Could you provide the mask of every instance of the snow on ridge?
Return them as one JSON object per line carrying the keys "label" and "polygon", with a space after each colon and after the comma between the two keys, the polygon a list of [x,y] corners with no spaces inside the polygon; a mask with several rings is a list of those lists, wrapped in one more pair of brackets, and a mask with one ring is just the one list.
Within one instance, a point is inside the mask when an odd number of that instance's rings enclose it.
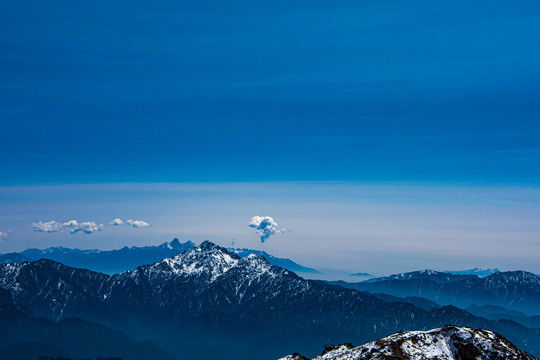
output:
{"label": "snow on ridge", "polygon": [[255,254],[250,254],[244,258],[240,260],[240,263],[244,263],[257,275],[262,275],[263,273],[267,273],[271,272],[273,266],[263,257],[259,255]]}
{"label": "snow on ridge", "polygon": [[4,268],[4,271],[0,272],[0,285],[6,289],[10,288],[14,285],[19,274],[23,267],[27,266],[30,263],[24,262],[22,263],[11,263],[1,264],[1,267]]}
{"label": "snow on ridge", "polygon": [[205,274],[210,275],[210,281],[213,281],[228,271],[237,264],[240,259],[232,256],[221,248],[211,243],[206,242],[198,246],[192,248],[174,257],[164,259],[159,262],[149,266],[146,270],[152,273],[163,273],[168,272],[172,275],[184,275],[191,276]]}
{"label": "snow on ridge", "polygon": [[[501,358],[533,360],[534,358],[519,350],[505,339],[490,331],[464,327],[446,326],[447,327],[424,331],[401,332],[357,347],[343,345],[332,347],[312,360],[365,360],[370,359],[375,360],[393,358],[403,358],[413,360],[456,360],[461,359],[464,352],[474,354],[474,358],[478,360],[487,360],[495,358]],[[295,354],[287,356],[279,360],[305,360],[301,355]]]}

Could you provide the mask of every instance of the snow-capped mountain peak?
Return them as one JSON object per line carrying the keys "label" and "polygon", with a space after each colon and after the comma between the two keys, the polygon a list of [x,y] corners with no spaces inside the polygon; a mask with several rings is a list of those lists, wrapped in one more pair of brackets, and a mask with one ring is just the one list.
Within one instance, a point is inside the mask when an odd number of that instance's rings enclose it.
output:
{"label": "snow-capped mountain peak", "polygon": [[[503,337],[491,331],[464,327],[447,326],[427,331],[401,332],[354,348],[349,344],[331,347],[327,346],[324,352],[312,360],[368,360],[399,359],[422,360],[456,360],[469,359],[479,360],[502,359],[512,359],[533,360],[535,358],[521,351]],[[307,359],[299,354],[285,356],[282,360],[302,360]]]}
{"label": "snow-capped mountain peak", "polygon": [[251,276],[258,277],[264,274],[275,275],[279,271],[289,272],[271,265],[262,255],[252,254],[242,258],[235,253],[230,251],[211,242],[206,241],[192,248],[183,253],[172,258],[163,259],[162,261],[150,266],[147,270],[154,271],[168,272],[172,275],[207,277],[208,282],[212,282],[233,268],[237,268],[238,271],[249,272]]}
{"label": "snow-capped mountain peak", "polygon": [[208,241],[205,241],[198,246],[195,246],[180,254],[171,258],[166,258],[154,264],[146,266],[142,266],[131,272],[127,272],[133,277],[137,277],[141,272],[147,274],[149,278],[154,280],[158,278],[162,280],[171,278],[177,276],[185,276],[190,277],[194,276],[205,279],[209,282],[213,281],[218,277],[222,275],[238,263],[240,257],[235,254],[231,254],[224,248],[218,246]]}

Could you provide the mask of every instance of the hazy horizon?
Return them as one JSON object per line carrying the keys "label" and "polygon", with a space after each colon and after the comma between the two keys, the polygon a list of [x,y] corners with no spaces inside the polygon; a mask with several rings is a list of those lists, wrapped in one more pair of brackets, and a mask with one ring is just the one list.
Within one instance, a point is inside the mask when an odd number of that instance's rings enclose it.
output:
{"label": "hazy horizon", "polygon": [[[190,240],[197,243],[207,239],[220,245],[264,250],[275,256],[290,258],[305,266],[384,275],[428,268],[438,270],[459,270],[477,267],[540,272],[536,256],[540,249],[540,225],[537,220],[539,214],[540,189],[528,187],[414,184],[365,184],[349,182],[324,183],[320,182],[284,182],[279,183],[113,184],[65,185],[1,187],[0,229],[12,232],[0,245],[0,252],[21,251],[29,247],[43,248],[54,246],[107,250],[129,246],[157,245],[177,237],[182,241]],[[34,223],[52,221],[63,223],[71,220],[104,224],[102,228],[88,233],[57,229],[50,232],[36,231]],[[262,244],[256,229],[247,226],[254,215],[271,216],[284,231],[271,236]],[[108,225],[114,218],[143,220],[150,225],[141,227]]]}

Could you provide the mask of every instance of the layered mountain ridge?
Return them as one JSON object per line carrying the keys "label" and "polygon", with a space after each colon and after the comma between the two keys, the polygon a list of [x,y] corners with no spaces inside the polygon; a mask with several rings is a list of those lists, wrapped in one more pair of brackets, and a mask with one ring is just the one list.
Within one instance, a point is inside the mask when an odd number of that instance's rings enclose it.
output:
{"label": "layered mountain ridge", "polygon": [[410,297],[419,296],[435,302],[441,305],[452,305],[462,308],[466,308],[472,305],[497,305],[512,310],[520,311],[530,315],[540,315],[540,277],[532,273],[521,271],[510,271],[508,272],[497,272],[484,278],[474,277],[462,279],[455,278],[451,281],[444,282],[440,281],[440,273],[436,273],[435,280],[432,274],[416,272],[413,276],[406,276],[398,275],[380,279],[375,281],[371,280],[356,283],[338,282],[330,282],[333,284],[349,288],[372,293],[382,293],[400,297]]}
{"label": "layered mountain ridge", "polygon": [[[171,258],[195,246],[192,241],[181,242],[177,238],[157,246],[131,247],[125,247],[115,250],[104,251],[96,249],[83,250],[61,247],[52,247],[45,249],[28,249],[20,253],[0,254],[0,263],[12,263],[48,259],[53,260],[72,267],[82,268],[113,275],[124,271],[133,270],[139,266],[157,262],[165,258]],[[262,250],[228,248],[228,252],[233,252],[241,257],[245,257],[251,254],[261,255],[272,264],[293,271],[308,274],[319,274],[317,270],[303,266],[289,259],[276,257]]]}
{"label": "layered mountain ridge", "polygon": [[[526,350],[540,351],[535,344],[540,344],[540,332],[512,322],[488,321],[453,307],[443,307],[427,311],[400,301],[386,302],[368,294],[302,278],[290,271],[270,264],[264,257],[253,254],[242,258],[235,253],[209,242],[204,242],[174,257],[114,275],[107,275],[69,267],[50,260],[45,260],[16,264],[0,264],[0,287],[9,290],[15,305],[33,315],[48,318],[55,321],[76,317],[122,331],[137,340],[151,340],[172,355],[181,355],[194,359],[205,359],[218,356],[223,359],[251,358],[256,359],[272,359],[297,350],[309,355],[315,355],[321,343],[367,342],[404,329],[425,330],[451,324],[490,329],[501,333]],[[222,353],[225,345],[228,352]]]}

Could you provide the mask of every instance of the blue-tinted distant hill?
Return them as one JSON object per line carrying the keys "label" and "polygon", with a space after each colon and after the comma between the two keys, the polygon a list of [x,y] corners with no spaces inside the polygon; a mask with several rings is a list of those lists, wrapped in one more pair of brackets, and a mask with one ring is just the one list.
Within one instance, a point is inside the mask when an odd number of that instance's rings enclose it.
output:
{"label": "blue-tinted distant hill", "polygon": [[456,271],[446,271],[444,272],[456,275],[473,275],[483,278],[481,277],[486,277],[498,272],[500,272],[500,270],[496,268],[492,269],[486,269],[474,268],[472,269]]}
{"label": "blue-tinted distant hill", "polygon": [[[42,250],[40,249],[28,249],[20,253],[23,257],[32,260],[22,260],[25,261],[32,261],[42,259],[48,259],[56,261],[72,267],[82,268],[104,273],[111,274],[117,273],[128,270],[132,270],[141,265],[146,264],[151,264],[164,258],[173,257],[194,246],[193,242],[189,241],[182,243],[176,237],[173,241],[164,243],[158,246],[132,247],[124,247],[120,249],[105,251],[95,249],[87,250],[74,249],[61,247],[53,247]],[[0,263],[4,263],[4,256],[10,255],[9,259],[13,258],[14,254],[6,254],[0,258]]]}
{"label": "blue-tinted distant hill", "polygon": [[531,328],[540,328],[540,316],[527,316],[524,313],[513,310],[509,310],[505,308],[499,306],[491,305],[482,305],[484,306],[471,305],[465,310],[474,315],[488,319],[493,320],[499,320],[503,319],[512,320],[525,326]]}
{"label": "blue-tinted distant hill", "polygon": [[475,275],[456,275],[451,273],[441,272],[427,269],[423,270],[391,275],[390,276],[374,278],[365,280],[366,283],[373,283],[386,281],[393,280],[412,280],[427,279],[439,283],[445,283],[467,279],[472,278],[479,278]]}
{"label": "blue-tinted distant hill", "polygon": [[[472,305],[495,305],[508,309],[522,312],[529,316],[534,315],[540,315],[540,277],[524,271],[498,272],[484,278],[473,276],[469,278],[459,279],[459,277],[467,275],[453,275],[444,273],[420,271],[420,272],[393,275],[386,278],[372,279],[362,282],[353,283],[341,282],[330,282],[334,284],[353,289],[373,293],[382,293],[404,298],[419,296],[430,300],[440,305],[452,305],[462,308],[466,308]],[[452,278],[441,277],[441,273]]]}
{"label": "blue-tinted distant hill", "polygon": [[[174,257],[196,245],[192,241],[181,242],[176,238],[170,242],[166,242],[158,246],[132,247],[125,247],[116,250],[104,251],[95,249],[87,250],[74,249],[62,247],[53,247],[45,249],[28,249],[20,253],[12,253],[0,255],[0,263],[13,263],[46,259],[54,260],[68,266],[87,269],[108,274],[114,274],[134,269],[142,265],[151,264],[166,258]],[[243,258],[251,254],[261,255],[273,265],[281,267],[291,271],[306,274],[320,274],[317,270],[302,266],[289,259],[275,257],[263,251],[248,249],[233,249],[228,249]]]}
{"label": "blue-tinted distant hill", "polygon": [[352,276],[360,278],[373,278],[374,276],[368,273],[362,272],[358,272],[360,273],[353,273],[349,275]]}
{"label": "blue-tinted distant hill", "polygon": [[8,253],[6,254],[0,255],[0,263],[14,263],[25,262],[34,261],[34,259],[30,258],[19,253]]}

